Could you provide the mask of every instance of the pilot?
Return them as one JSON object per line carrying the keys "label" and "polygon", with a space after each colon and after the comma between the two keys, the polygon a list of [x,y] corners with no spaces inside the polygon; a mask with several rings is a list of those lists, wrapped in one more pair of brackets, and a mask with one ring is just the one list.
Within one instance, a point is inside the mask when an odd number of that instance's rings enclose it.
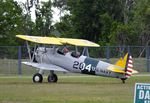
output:
{"label": "pilot", "polygon": [[79,58],[81,54],[79,53],[81,52],[76,52],[76,57]]}
{"label": "pilot", "polygon": [[66,47],[64,47],[63,50],[62,50],[64,54],[68,53],[69,51],[70,50]]}
{"label": "pilot", "polygon": [[81,54],[79,53],[81,52],[72,52],[71,55],[72,56],[76,58],[79,58]]}

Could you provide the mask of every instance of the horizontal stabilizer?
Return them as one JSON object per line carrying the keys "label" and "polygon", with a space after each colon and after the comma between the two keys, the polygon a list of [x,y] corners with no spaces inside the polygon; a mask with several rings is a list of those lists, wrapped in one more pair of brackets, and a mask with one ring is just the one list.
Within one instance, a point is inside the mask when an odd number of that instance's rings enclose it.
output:
{"label": "horizontal stabilizer", "polygon": [[65,72],[70,72],[65,69],[61,67],[51,64],[40,63],[26,62],[22,62],[23,64],[37,68],[43,70],[51,70]]}
{"label": "horizontal stabilizer", "polygon": [[109,65],[108,70],[109,70],[113,72],[125,74],[126,72],[124,70],[120,70],[123,69],[117,66],[112,66],[114,65],[110,66]]}
{"label": "horizontal stabilizer", "polygon": [[[123,58],[120,58],[114,66],[114,67],[111,68],[112,71],[120,73],[124,73],[126,78],[129,78],[131,76],[133,76],[131,75],[139,72],[135,70],[133,70],[133,59],[131,55],[127,53]],[[120,67],[120,68],[116,68],[116,67]],[[120,69],[121,67],[123,69]]]}
{"label": "horizontal stabilizer", "polygon": [[132,69],[132,74],[140,73],[138,71]]}

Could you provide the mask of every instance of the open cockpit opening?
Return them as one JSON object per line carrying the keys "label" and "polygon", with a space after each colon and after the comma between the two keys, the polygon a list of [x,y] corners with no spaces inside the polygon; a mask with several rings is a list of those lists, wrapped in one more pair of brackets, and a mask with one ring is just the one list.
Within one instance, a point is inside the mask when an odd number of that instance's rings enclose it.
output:
{"label": "open cockpit opening", "polygon": [[66,46],[62,47],[61,47],[57,50],[57,54],[58,53],[62,55],[64,55],[69,52],[69,48]]}

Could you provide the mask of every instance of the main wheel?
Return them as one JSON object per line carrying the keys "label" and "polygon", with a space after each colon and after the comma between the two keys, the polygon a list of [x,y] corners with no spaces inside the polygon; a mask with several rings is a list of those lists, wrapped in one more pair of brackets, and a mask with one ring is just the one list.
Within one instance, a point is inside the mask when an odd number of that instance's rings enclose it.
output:
{"label": "main wheel", "polygon": [[43,79],[43,76],[41,74],[37,73],[35,74],[34,74],[33,78],[33,82],[36,83],[42,83]]}
{"label": "main wheel", "polygon": [[48,77],[48,82],[51,82],[49,83],[53,82],[57,82],[58,79],[56,74],[50,74]]}

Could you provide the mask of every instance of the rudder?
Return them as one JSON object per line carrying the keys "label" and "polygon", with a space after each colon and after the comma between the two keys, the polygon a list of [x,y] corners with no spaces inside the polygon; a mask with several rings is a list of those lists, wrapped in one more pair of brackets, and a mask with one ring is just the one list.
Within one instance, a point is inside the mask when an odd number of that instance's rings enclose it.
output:
{"label": "rudder", "polygon": [[131,74],[132,76],[133,66],[133,61],[132,56],[128,54],[127,60],[126,63],[125,72],[126,72],[125,76],[126,78],[130,78]]}
{"label": "rudder", "polygon": [[133,73],[139,73],[137,71],[133,70],[133,58],[132,57],[128,52],[124,57],[119,59],[116,63],[116,64],[114,65],[119,66],[123,68],[124,68],[125,74],[125,78],[130,78],[130,75],[131,77]]}

